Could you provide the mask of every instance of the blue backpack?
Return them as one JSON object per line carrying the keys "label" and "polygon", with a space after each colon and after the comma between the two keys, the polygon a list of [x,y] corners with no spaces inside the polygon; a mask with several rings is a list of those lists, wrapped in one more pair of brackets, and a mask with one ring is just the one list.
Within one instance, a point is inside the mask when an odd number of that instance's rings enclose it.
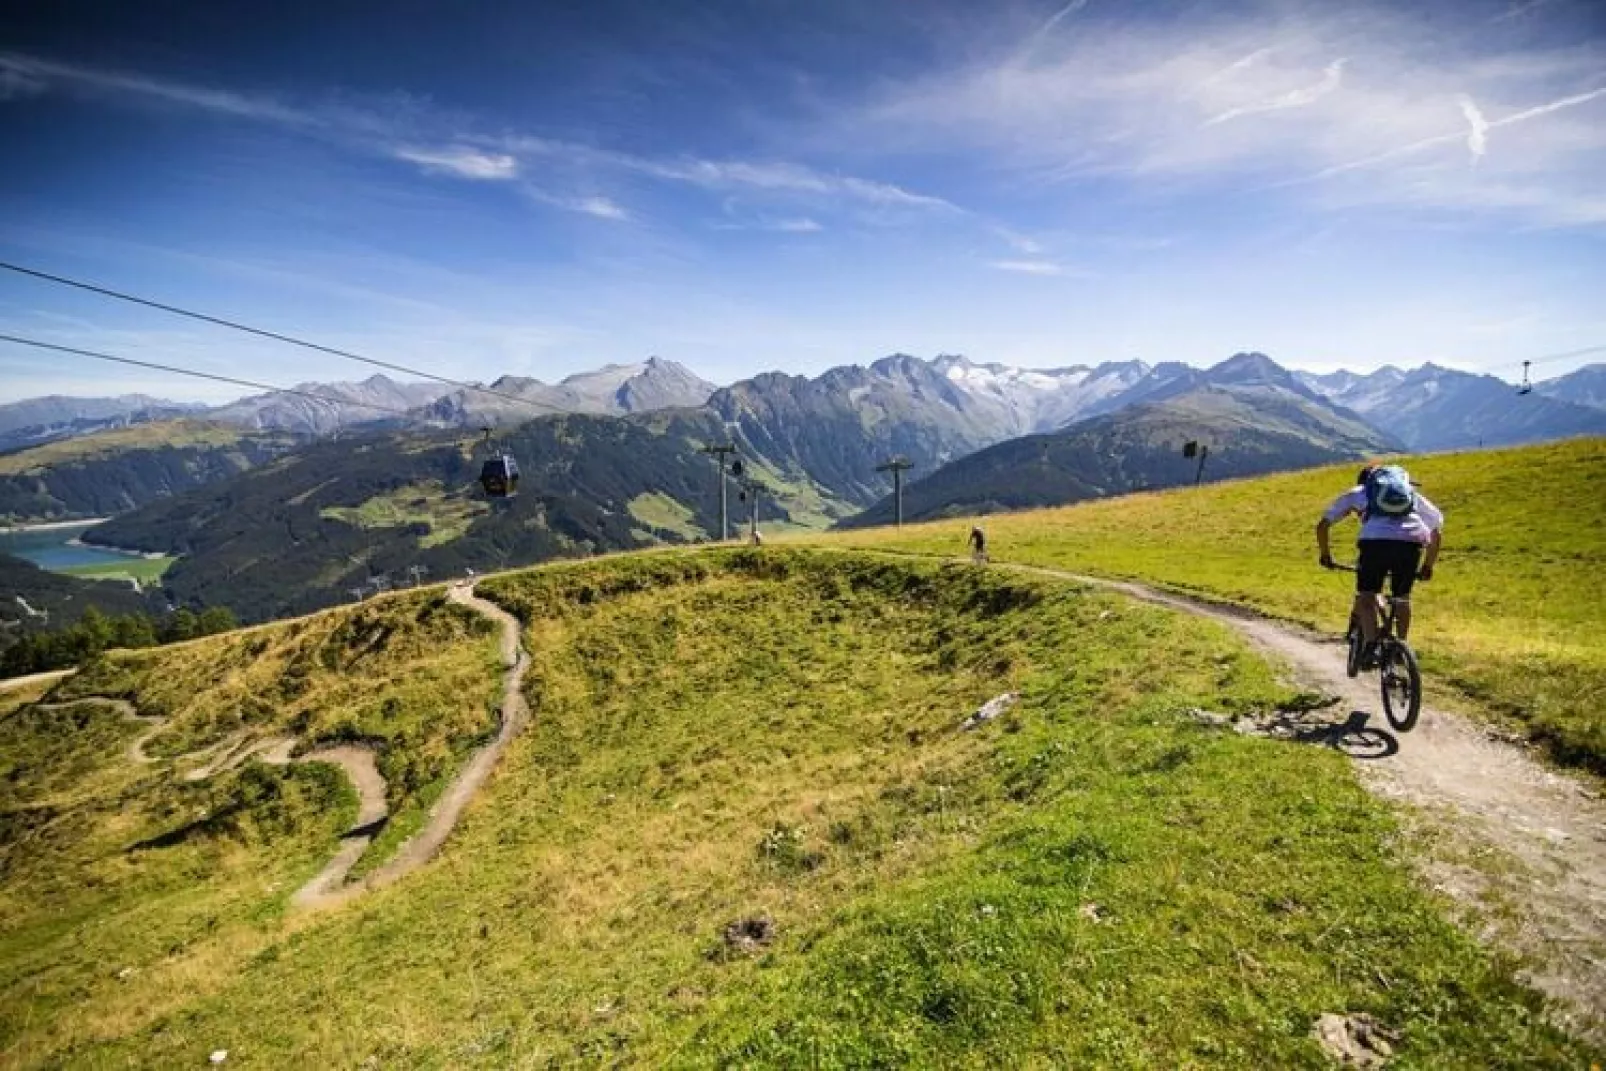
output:
{"label": "blue backpack", "polygon": [[1408,474],[1403,467],[1396,465],[1381,466],[1372,472],[1365,484],[1366,504],[1365,517],[1376,516],[1402,518],[1410,514],[1416,507],[1416,497]]}

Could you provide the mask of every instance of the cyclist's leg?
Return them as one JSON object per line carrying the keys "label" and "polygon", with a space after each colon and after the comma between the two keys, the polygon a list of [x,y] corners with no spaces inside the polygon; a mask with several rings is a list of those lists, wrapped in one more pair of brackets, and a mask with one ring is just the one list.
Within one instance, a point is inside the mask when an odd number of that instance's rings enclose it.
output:
{"label": "cyclist's leg", "polygon": [[1413,542],[1399,542],[1394,549],[1390,566],[1390,588],[1393,599],[1395,614],[1395,633],[1402,642],[1408,638],[1411,621],[1411,595],[1422,553],[1422,546]]}
{"label": "cyclist's leg", "polygon": [[1377,639],[1379,628],[1377,598],[1380,593],[1387,570],[1387,548],[1380,545],[1383,541],[1373,540],[1360,540],[1356,574],[1356,593],[1354,603],[1354,611],[1364,639],[1369,646]]}

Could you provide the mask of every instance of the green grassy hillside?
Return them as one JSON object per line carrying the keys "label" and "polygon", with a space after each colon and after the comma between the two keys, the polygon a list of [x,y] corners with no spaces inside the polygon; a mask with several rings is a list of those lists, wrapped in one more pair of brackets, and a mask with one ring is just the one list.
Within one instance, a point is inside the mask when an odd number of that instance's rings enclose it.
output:
{"label": "green grassy hillside", "polygon": [[60,571],[68,575],[86,579],[137,580],[143,584],[158,582],[176,559],[170,556],[130,557],[123,561],[68,567]]}
{"label": "green grassy hillside", "polygon": [[[1503,450],[1405,459],[1414,477],[1447,515],[1444,556],[1434,581],[1418,588],[1414,640],[1424,660],[1429,689],[1449,684],[1500,712],[1522,719],[1532,734],[1564,759],[1606,770],[1606,494],[1606,438]],[[1321,510],[1353,480],[1354,465],[1345,466],[989,518],[984,521],[993,558],[1138,579],[1244,604],[1330,632],[1343,632],[1353,578],[1318,570],[1312,528]],[[970,520],[822,537],[834,542],[948,555],[963,554]],[[1357,528],[1352,521],[1335,532],[1335,550],[1344,558]]]}
{"label": "green grassy hillside", "polygon": [[[349,790],[313,766],[243,771],[193,787],[119,758],[134,728],[93,707],[0,713],[7,769],[3,833],[8,882],[0,916],[0,1048],[13,1066],[179,1066],[226,1048],[229,1066],[1323,1066],[1309,1029],[1321,1012],[1370,1012],[1398,1031],[1403,1064],[1586,1066],[1591,1054],[1542,1024],[1540,1000],[1458,930],[1394,855],[1395,826],[1337,753],[1208,730],[1184,714],[1193,705],[1242,712],[1294,701],[1226,630],[1087,589],[928,563],[772,550],[663,553],[549,567],[485,581],[481,592],[520,613],[533,659],[525,690],[534,714],[435,863],[339,911],[287,915],[285,897],[326,855],[350,808]],[[385,756],[434,755],[480,723],[490,674],[484,639],[424,593],[101,666],[72,682],[70,694],[125,694],[176,719],[150,750],[186,750],[246,722],[382,740]],[[1010,689],[1022,695],[1014,710],[972,733],[957,727],[980,703]]]}
{"label": "green grassy hillside", "polygon": [[[317,764],[272,768],[254,762],[203,781],[187,782],[164,760],[222,742],[295,733],[306,747],[357,739],[378,746],[397,831],[412,827],[469,748],[491,731],[498,662],[484,620],[422,592],[264,630],[234,633],[170,648],[112,655],[88,667],[49,696],[56,706],[29,705],[7,692],[0,706],[0,1051],[4,1066],[48,1065],[95,1035],[135,1029],[206,993],[255,953],[272,932],[288,938],[283,919],[287,894],[323,865],[357,810],[352,786],[331,766]],[[144,746],[155,764],[136,764],[126,749],[152,730],[89,696],[130,698],[142,715],[170,719]],[[394,847],[394,836],[370,850]]]}
{"label": "green grassy hillside", "polygon": [[244,430],[210,422],[185,419],[138,424],[58,441],[0,456],[0,521],[14,522],[108,516],[235,476],[282,454],[296,446],[297,438],[282,432]]}

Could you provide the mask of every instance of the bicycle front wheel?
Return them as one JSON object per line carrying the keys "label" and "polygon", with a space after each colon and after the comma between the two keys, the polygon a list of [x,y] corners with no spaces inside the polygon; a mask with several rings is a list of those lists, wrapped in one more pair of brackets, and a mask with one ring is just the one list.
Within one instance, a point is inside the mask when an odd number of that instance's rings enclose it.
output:
{"label": "bicycle front wheel", "polygon": [[1409,646],[1402,642],[1396,641],[1387,644],[1382,654],[1380,670],[1381,692],[1385,715],[1391,726],[1398,732],[1406,732],[1413,728],[1419,717],[1421,701],[1421,678],[1416,656]]}

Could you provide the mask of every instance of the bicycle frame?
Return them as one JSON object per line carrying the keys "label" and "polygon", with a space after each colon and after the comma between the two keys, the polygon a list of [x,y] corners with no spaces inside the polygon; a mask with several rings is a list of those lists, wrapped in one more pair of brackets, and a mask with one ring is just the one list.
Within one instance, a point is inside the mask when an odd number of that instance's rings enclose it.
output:
{"label": "bicycle frame", "polygon": [[[1380,686],[1385,714],[1390,724],[1399,731],[1409,731],[1415,724],[1420,711],[1421,697],[1420,672],[1415,654],[1407,642],[1396,634],[1397,600],[1375,593],[1378,620],[1376,665],[1380,672]],[[1361,631],[1357,613],[1352,609],[1348,634],[1349,654],[1346,668],[1349,676],[1354,678],[1361,667]],[[1354,573],[1356,567],[1334,563],[1334,568]]]}

